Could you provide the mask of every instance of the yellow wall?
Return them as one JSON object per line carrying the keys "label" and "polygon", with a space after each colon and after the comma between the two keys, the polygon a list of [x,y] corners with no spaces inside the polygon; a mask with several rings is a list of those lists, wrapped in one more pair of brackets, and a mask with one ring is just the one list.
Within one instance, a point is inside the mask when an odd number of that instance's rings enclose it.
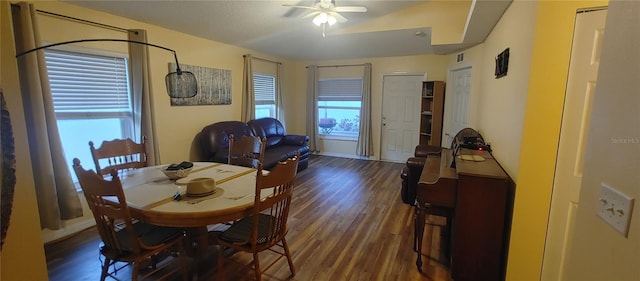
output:
{"label": "yellow wall", "polygon": [[12,211],[7,235],[0,258],[0,279],[6,281],[16,281],[47,280],[47,269],[40,229],[40,224],[32,173],[30,156],[26,140],[26,128],[18,78],[11,19],[10,14],[10,2],[1,0],[0,23],[1,31],[0,82],[10,114],[14,138],[16,162],[16,184]]}
{"label": "yellow wall", "polygon": [[606,5],[607,1],[539,1],[535,24],[532,61],[529,79],[528,93],[525,111],[515,203],[507,272],[507,280],[539,280],[541,270],[546,228],[548,218],[562,112],[576,9]]}

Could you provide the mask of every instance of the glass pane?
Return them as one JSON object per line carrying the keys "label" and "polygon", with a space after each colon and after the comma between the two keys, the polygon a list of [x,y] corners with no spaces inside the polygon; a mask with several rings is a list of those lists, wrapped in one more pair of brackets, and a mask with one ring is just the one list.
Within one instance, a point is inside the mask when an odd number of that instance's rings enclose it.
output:
{"label": "glass pane", "polygon": [[72,166],[73,158],[78,158],[81,162],[83,168],[95,170],[95,165],[92,158],[88,142],[93,141],[95,146],[99,147],[102,141],[120,138],[126,138],[131,136],[124,136],[123,132],[127,128],[122,128],[122,123],[129,124],[133,123],[129,120],[126,122],[122,122],[121,118],[108,118],[104,119],[86,119],[58,120],[57,122],[65,156],[67,162],[74,182],[78,182]]}
{"label": "glass pane", "polygon": [[257,119],[265,117],[270,117],[275,118],[275,105],[271,104],[272,105],[256,105],[255,108],[255,118]]}
{"label": "glass pane", "polygon": [[359,131],[359,119],[360,109],[347,109],[325,108],[319,108],[319,131],[321,135],[330,135],[343,136],[357,138]]}
{"label": "glass pane", "polygon": [[360,109],[361,105],[361,101],[318,101],[318,106],[321,107],[325,106],[334,107],[352,107]]}

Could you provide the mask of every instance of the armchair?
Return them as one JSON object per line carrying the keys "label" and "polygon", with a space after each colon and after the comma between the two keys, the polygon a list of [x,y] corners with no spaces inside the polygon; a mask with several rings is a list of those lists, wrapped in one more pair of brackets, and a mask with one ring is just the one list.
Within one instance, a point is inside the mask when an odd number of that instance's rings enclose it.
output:
{"label": "armchair", "polygon": [[417,185],[425,163],[427,155],[432,154],[437,154],[441,153],[442,149],[441,147],[426,145],[418,145],[415,149],[414,156],[407,159],[405,167],[401,171],[402,188],[401,189],[401,197],[403,202],[410,205],[415,205],[416,191]]}

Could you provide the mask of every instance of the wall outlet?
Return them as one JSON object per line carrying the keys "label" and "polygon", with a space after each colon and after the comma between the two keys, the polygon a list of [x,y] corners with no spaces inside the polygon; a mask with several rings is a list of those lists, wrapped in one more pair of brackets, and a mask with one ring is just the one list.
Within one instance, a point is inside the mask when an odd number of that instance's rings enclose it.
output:
{"label": "wall outlet", "polygon": [[634,199],[624,194],[605,183],[601,183],[601,190],[600,197],[597,204],[597,215],[625,237],[627,237],[634,203]]}

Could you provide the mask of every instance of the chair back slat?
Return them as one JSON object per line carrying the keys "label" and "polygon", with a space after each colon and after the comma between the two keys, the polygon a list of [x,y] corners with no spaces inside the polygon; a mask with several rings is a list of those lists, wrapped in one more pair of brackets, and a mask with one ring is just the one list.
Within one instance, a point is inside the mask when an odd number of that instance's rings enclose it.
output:
{"label": "chair back slat", "polygon": [[[140,253],[141,249],[137,241],[137,237],[133,225],[133,219],[129,210],[120,180],[116,171],[112,169],[111,176],[111,180],[105,180],[102,176],[97,174],[92,170],[84,170],[78,159],[74,159],[74,168],[87,202],[95,218],[98,231],[105,246],[109,251],[118,252],[125,252]],[[121,245],[118,236],[119,224],[124,224],[125,233],[119,234],[129,236],[125,239],[132,242],[127,245]]]}
{"label": "chair back slat", "polygon": [[[136,281],[140,272],[142,260],[151,261],[152,270],[145,271],[143,278],[147,277],[162,271],[163,275],[168,276],[182,269],[183,281],[188,277],[188,269],[185,257],[185,251],[182,245],[184,236],[184,229],[155,226],[141,222],[133,218],[126,200],[124,191],[117,170],[110,170],[111,180],[91,170],[85,170],[80,164],[80,160],[76,158],[73,161],[73,168],[95,220],[97,229],[103,244],[99,251],[105,258],[102,268],[101,280],[105,280],[110,266],[115,262],[124,262],[132,264],[131,280]],[[161,251],[168,252],[171,248],[179,250],[179,257],[171,260],[181,261],[181,266],[170,270],[165,270],[172,262],[160,263],[168,255],[160,256]]]}
{"label": "chair back slat", "polygon": [[[287,222],[295,179],[297,172],[299,157],[297,156],[284,162],[277,163],[275,167],[267,173],[263,173],[261,165],[258,169],[256,181],[256,195],[254,200],[253,215],[253,224],[250,243],[253,247],[268,248],[274,245],[282,239],[287,233]],[[270,217],[268,227],[259,234],[260,230],[259,222],[261,214]],[[264,191],[270,194],[263,199]]]}
{"label": "chair back slat", "polygon": [[232,133],[229,137],[229,143],[228,164],[256,168],[263,162],[265,147],[265,140],[258,137],[245,135],[236,140]]}
{"label": "chair back slat", "polygon": [[101,175],[108,175],[112,169],[118,171],[142,168],[147,166],[146,137],[143,137],[141,143],[136,143],[129,138],[125,139],[116,139],[108,141],[103,141],[97,149],[92,141],[89,142],[91,152],[96,168],[96,172]]}

